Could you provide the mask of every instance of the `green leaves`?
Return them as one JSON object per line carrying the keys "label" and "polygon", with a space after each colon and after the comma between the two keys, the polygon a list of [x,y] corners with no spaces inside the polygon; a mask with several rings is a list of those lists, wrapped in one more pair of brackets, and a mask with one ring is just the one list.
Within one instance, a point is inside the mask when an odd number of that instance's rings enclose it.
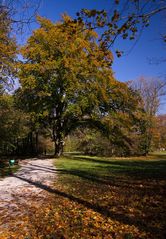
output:
{"label": "green leaves", "polygon": [[16,144],[16,138],[17,140],[26,136],[29,131],[28,124],[28,122],[29,118],[27,114],[18,109],[16,109],[14,102],[14,97],[10,95],[4,94],[5,95],[0,95],[0,153],[7,153],[11,152],[15,150]]}

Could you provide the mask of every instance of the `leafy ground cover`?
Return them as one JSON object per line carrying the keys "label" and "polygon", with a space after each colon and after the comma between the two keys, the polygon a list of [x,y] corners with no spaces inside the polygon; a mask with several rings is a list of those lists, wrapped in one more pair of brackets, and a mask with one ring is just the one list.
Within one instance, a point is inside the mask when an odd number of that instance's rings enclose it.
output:
{"label": "leafy ground cover", "polygon": [[62,227],[68,238],[165,238],[166,234],[166,205],[165,200],[166,192],[165,188],[166,184],[166,157],[163,153],[162,156],[153,155],[153,157],[128,159],[118,159],[93,157],[77,155],[71,156],[61,159],[56,162],[59,172],[59,190],[65,194],[58,203],[57,208],[60,208],[60,212],[63,222]]}
{"label": "leafy ground cover", "polygon": [[[48,187],[41,183],[28,182],[36,186],[44,189],[46,193],[45,201],[41,198],[33,195],[27,199],[21,209],[22,213],[17,215],[17,224],[15,216],[4,219],[10,220],[11,224],[6,233],[1,236],[1,239],[15,238],[24,239],[36,239],[40,238],[45,239],[70,239],[85,238],[126,239],[164,239],[166,235],[166,204],[165,200],[166,192],[166,158],[164,154],[160,157],[155,155],[145,158],[134,158],[130,159],[93,157],[69,154],[64,157],[56,160],[55,163],[56,167],[55,171],[56,179],[54,185]],[[49,170],[41,165],[39,170]]]}

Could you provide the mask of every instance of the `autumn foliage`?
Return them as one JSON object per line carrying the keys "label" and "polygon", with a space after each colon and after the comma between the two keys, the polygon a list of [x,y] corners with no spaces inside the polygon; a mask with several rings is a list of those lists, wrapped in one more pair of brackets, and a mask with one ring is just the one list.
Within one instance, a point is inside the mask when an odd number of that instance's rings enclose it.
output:
{"label": "autumn foliage", "polygon": [[[132,135],[136,133],[138,136],[142,133],[140,124],[144,125],[144,116],[143,107],[141,104],[141,98],[137,92],[124,83],[118,82],[114,77],[111,65],[113,60],[112,53],[97,43],[97,34],[92,30],[88,30],[82,22],[74,21],[68,16],[64,15],[62,21],[55,24],[45,18],[37,17],[40,24],[39,29],[35,30],[25,46],[20,50],[25,60],[19,66],[19,75],[21,84],[20,99],[25,105],[28,112],[37,114],[40,119],[41,125],[50,129],[52,139],[55,145],[55,155],[60,156],[63,151],[65,137],[80,125],[89,125],[97,128],[110,139],[113,144],[120,145],[124,144],[125,150],[125,154],[130,154],[133,148],[131,140]],[[139,149],[139,141],[138,139],[137,152]]]}
{"label": "autumn foliage", "polygon": [[[35,183],[39,189],[44,188],[45,192],[40,193],[37,195],[33,193],[29,194],[28,198],[16,197],[10,214],[7,210],[1,211],[0,217],[1,239],[6,239],[10,238],[15,239],[23,239],[27,238],[34,239],[54,239],[86,238],[135,239],[165,239],[165,214],[166,210],[165,197],[165,160],[161,159],[156,160],[159,155],[152,158],[131,158],[127,159],[123,158],[112,158],[90,157],[79,155],[68,155],[68,157],[56,161],[56,179],[54,184],[48,187],[43,183]],[[37,170],[46,170],[46,168],[38,166]]]}

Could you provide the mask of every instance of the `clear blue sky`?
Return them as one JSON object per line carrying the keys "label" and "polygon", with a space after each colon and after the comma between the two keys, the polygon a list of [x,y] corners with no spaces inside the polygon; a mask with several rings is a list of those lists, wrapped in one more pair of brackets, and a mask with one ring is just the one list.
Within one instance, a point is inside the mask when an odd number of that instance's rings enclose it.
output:
{"label": "clear blue sky", "polygon": [[[114,56],[113,71],[115,72],[115,76],[117,80],[122,81],[134,80],[142,76],[151,77],[164,77],[166,74],[166,63],[156,64],[150,64],[150,60],[165,57],[166,44],[161,41],[161,33],[163,33],[166,26],[163,15],[157,15],[152,19],[151,24],[143,33],[135,46],[130,53],[120,58]],[[115,0],[56,0],[42,0],[42,2],[39,11],[40,15],[48,18],[55,22],[60,19],[63,13],[68,13],[70,16],[75,17],[76,12],[83,8],[94,9],[105,9],[109,10],[111,7],[111,3]],[[127,53],[133,45],[132,41],[128,42],[124,40],[119,40],[113,48],[118,48],[125,51]],[[165,114],[164,110],[165,106],[161,112]]]}

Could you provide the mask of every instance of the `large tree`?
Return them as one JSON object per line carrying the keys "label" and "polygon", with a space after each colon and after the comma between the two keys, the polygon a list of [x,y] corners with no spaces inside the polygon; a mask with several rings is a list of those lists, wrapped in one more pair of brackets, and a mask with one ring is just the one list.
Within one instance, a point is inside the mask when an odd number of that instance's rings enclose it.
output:
{"label": "large tree", "polygon": [[[108,133],[110,114],[112,111],[112,116],[116,118],[114,114],[119,114],[122,121],[126,119],[126,123],[130,117],[130,112],[133,111],[133,115],[138,103],[134,98],[133,91],[128,88],[126,84],[117,82],[114,78],[111,66],[112,60],[112,55],[110,51],[104,50],[96,42],[96,33],[91,30],[85,30],[83,23],[73,22],[71,18],[65,15],[62,21],[55,24],[46,19],[39,17],[40,28],[34,31],[32,36],[28,40],[27,44],[21,50],[24,60],[20,65],[19,75],[26,108],[37,113],[40,117],[40,122],[52,130],[52,138],[55,143],[55,155],[58,156],[63,152],[64,138],[68,134],[80,124],[84,123],[95,126]],[[120,133],[117,125],[113,130]]]}
{"label": "large tree", "polygon": [[[83,31],[83,24],[73,23],[72,21],[68,16],[64,16],[64,21],[53,25],[48,19],[38,18],[41,27],[32,33],[34,34],[30,37],[26,46],[22,48],[22,53],[26,61],[20,65],[20,77],[23,90],[34,98],[32,102],[28,101],[28,104],[32,104],[30,108],[36,112],[47,118],[46,122],[52,130],[52,138],[55,143],[55,154],[57,155],[61,154],[64,142],[64,137],[70,131],[73,126],[74,122],[80,120],[83,116],[98,113],[100,101],[106,100],[107,96],[106,92],[110,81],[113,79],[113,74],[111,68],[109,67],[112,61],[112,55],[110,51],[103,52],[96,43],[96,33],[89,30]],[[66,27],[66,22],[68,25],[70,21],[71,23],[70,27]]]}

